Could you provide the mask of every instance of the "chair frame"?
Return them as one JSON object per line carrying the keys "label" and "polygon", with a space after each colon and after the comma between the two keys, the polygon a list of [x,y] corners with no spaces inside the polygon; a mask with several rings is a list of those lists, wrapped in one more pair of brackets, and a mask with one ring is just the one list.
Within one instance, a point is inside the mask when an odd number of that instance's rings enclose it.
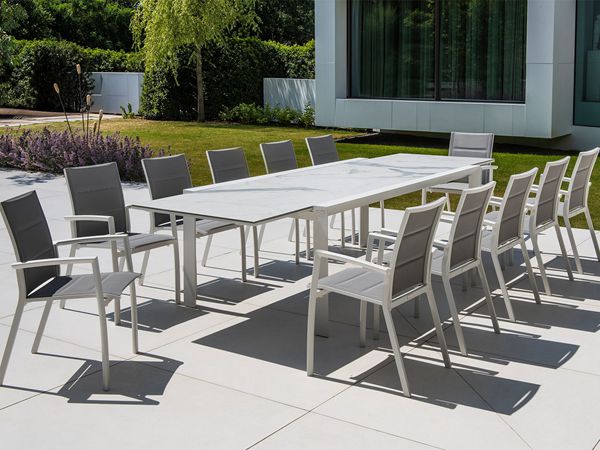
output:
{"label": "chair frame", "polygon": [[[53,302],[76,298],[95,298],[97,302],[100,327],[103,388],[107,392],[110,388],[110,368],[106,311],[106,307],[113,299],[117,305],[119,297],[105,294],[102,287],[101,274],[97,257],[59,257],[28,261],[20,261],[11,265],[16,272],[19,294],[17,305],[0,365],[0,385],[3,384],[9,362],[13,349],[19,327],[26,304],[36,302],[46,302],[31,350],[35,355],[38,351]],[[93,295],[87,296],[79,295],[75,297],[70,295],[60,296],[28,298],[24,273],[25,269],[49,266],[64,265],[70,266],[75,265],[88,265],[92,269],[95,291]],[[100,237],[103,241],[109,241],[113,243],[120,240],[124,243],[127,266],[129,272],[133,272],[129,240],[127,234],[94,236],[57,241],[53,243],[57,255],[59,247],[77,245],[99,241]],[[134,281],[129,284],[131,304],[132,348],[134,354],[139,353],[137,301],[135,285]],[[118,272],[116,246],[112,246],[113,272]],[[17,244],[11,228],[7,227],[18,260]],[[0,203],[0,211],[6,223],[8,223],[4,209]],[[115,326],[117,324],[115,313]]]}
{"label": "chair frame", "polygon": [[[400,347],[392,315],[392,309],[423,295],[427,297],[431,311],[445,366],[449,368],[451,364],[445,339],[431,284],[431,252],[427,253],[424,273],[425,279],[423,283],[395,296],[392,291],[393,287],[395,268],[385,266],[328,251],[316,250],[314,258],[314,265],[310,293],[308,311],[307,344],[307,375],[311,377],[314,373],[314,344],[317,301],[330,292],[335,292],[356,299],[360,301],[360,342],[363,347],[366,340],[367,303],[372,303],[382,307],[384,317],[387,327],[404,396],[410,397],[411,393]],[[320,268],[324,261],[327,265],[330,260],[357,266],[384,275],[384,294],[382,299],[377,299],[348,292],[341,289],[320,286]],[[434,224],[438,224],[445,199],[440,199],[429,204],[415,207],[408,208],[399,230],[397,242],[401,241],[407,225],[409,214],[438,209]],[[375,235],[368,240],[372,247],[374,240],[385,240],[391,236]],[[392,258],[396,260],[400,245],[395,245]],[[433,229],[427,247],[431,247],[435,233]]]}

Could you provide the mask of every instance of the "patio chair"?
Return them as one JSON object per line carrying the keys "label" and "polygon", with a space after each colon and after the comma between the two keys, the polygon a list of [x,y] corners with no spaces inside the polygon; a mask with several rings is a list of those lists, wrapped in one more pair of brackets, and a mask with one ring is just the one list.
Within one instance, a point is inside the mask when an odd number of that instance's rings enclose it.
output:
{"label": "patio chair", "polygon": [[491,200],[489,204],[495,204],[500,210],[487,214],[484,223],[486,227],[483,232],[482,243],[482,250],[490,254],[503,297],[509,318],[512,322],[516,321],[514,312],[503,273],[499,257],[505,253],[512,250],[516,245],[520,246],[530,283],[536,303],[540,304],[540,298],[524,239],[524,218],[526,204],[530,190],[538,170],[536,167],[527,172],[511,176],[502,199],[496,198]]}
{"label": "patio chair", "polygon": [[[206,152],[207,157],[212,177],[214,183],[221,183],[250,177],[249,170],[243,148],[234,148],[218,150],[210,150]],[[252,226],[254,250],[254,276],[259,278],[259,271],[260,267],[259,258],[260,239],[258,233],[258,227]],[[246,234],[248,230],[244,231],[244,227],[240,227],[243,234],[242,257],[244,267],[245,267],[245,249],[247,238]],[[261,226],[261,238],[265,227]],[[246,270],[243,268],[244,280],[245,282],[245,274]]]}
{"label": "patio chair", "polygon": [[598,260],[600,262],[600,249],[588,205],[589,188],[591,184],[590,181],[594,166],[600,152],[600,148],[596,148],[592,150],[580,153],[577,160],[572,174],[570,178],[564,178],[564,181],[569,183],[568,190],[559,192],[564,197],[558,208],[558,213],[564,220],[568,234],[576,266],[578,273],[583,273],[581,263],[574,236],[570,219],[584,213]]}
{"label": "patio chair", "polygon": [[[193,187],[187,161],[185,155],[180,155],[143,159],[142,163],[151,198],[158,199],[182,194],[184,190]],[[201,262],[202,266],[206,265],[214,234],[238,228],[241,230],[241,246],[245,245],[243,228],[227,222],[209,219],[197,219],[196,224],[196,234],[197,238],[207,237],[205,248]],[[156,213],[151,215],[150,232],[153,233],[166,229],[173,232],[169,214]],[[145,251],[142,267],[142,273],[146,272],[150,251]],[[245,258],[242,258],[242,280],[246,280]],[[176,226],[181,226],[184,218],[176,217]]]}
{"label": "patio chair", "polygon": [[[135,280],[140,274],[133,273],[129,241],[127,234],[115,235],[107,235],[72,239],[53,243],[47,221],[35,190],[0,203],[0,209],[11,239],[17,262],[11,266],[16,270],[19,293],[18,301],[0,367],[0,385],[3,383],[19,326],[26,304],[36,302],[45,304],[40,322],[31,351],[37,354],[53,301],[65,299],[95,298],[97,302],[101,341],[103,386],[106,391],[110,388],[109,355],[106,312],[105,308],[113,299],[117,309],[117,302],[125,289],[129,287],[131,302],[132,347],[134,353],[138,353],[138,330]],[[59,246],[99,242],[118,242],[122,247],[128,270],[124,272],[118,272],[117,254],[113,245],[113,271],[106,273],[100,271],[97,257],[78,257],[60,258],[58,251]],[[60,265],[86,265],[92,270],[92,274],[78,275],[61,275]]]}
{"label": "patio chair", "polygon": [[[309,153],[313,165],[321,165],[339,161],[339,155],[332,135],[325,135],[317,137],[307,137],[305,140]],[[352,243],[356,243],[356,216],[354,208],[351,212],[351,219]],[[341,242],[342,248],[345,244],[345,218],[344,213],[341,213]],[[380,201],[382,226],[385,227],[385,217],[384,200]],[[331,219],[330,228],[333,228],[335,218],[335,214]]]}
{"label": "patio chair", "polygon": [[[260,147],[267,174],[275,173],[297,169],[298,166],[292,141],[291,140],[268,143],[261,143]],[[300,241],[299,219],[294,217],[288,239],[291,242],[294,231],[296,236],[295,261],[299,265]],[[306,220],[305,230],[306,236],[306,258],[310,260],[310,221]]]}
{"label": "patio chair", "polygon": [[573,282],[573,274],[569,263],[563,238],[561,232],[558,220],[559,193],[564,176],[569,164],[570,158],[566,157],[560,160],[547,163],[541,178],[539,186],[532,186],[532,189],[535,193],[535,199],[529,199],[526,206],[528,211],[528,218],[525,223],[525,233],[530,237],[546,295],[552,295],[540,249],[539,242],[539,234],[551,228],[555,230],[568,275],[569,279]]}
{"label": "patio chair", "polygon": [[[381,234],[369,237],[370,246],[376,239],[380,242],[389,238],[394,245],[389,267],[327,251],[316,250],[309,301],[307,341],[307,373],[310,377],[314,372],[314,341],[316,313],[316,303],[322,296],[331,292],[336,292],[347,298],[360,299],[360,342],[363,347],[366,340],[366,322],[367,304],[371,303],[381,306],[388,331],[404,396],[410,396],[410,389],[392,315],[392,309],[417,298],[421,295],[426,295],[431,311],[445,366],[451,367],[450,360],[431,284],[431,266],[432,244],[445,200],[439,199],[429,204],[406,209],[396,239]],[[347,263],[350,267],[327,277],[319,278],[321,264],[328,264],[329,260]]]}
{"label": "patio chair", "polygon": [[[490,133],[471,133],[451,132],[448,156],[483,158],[491,158],[493,152],[494,134]],[[451,212],[450,195],[453,194],[460,195],[464,189],[469,187],[468,177],[457,181],[442,184],[427,188],[422,191],[422,204],[426,203],[428,192],[445,194],[447,202],[446,209]],[[483,166],[482,181],[483,185],[493,180],[493,170],[497,167],[493,166]]]}
{"label": "patio chair", "polygon": [[[175,225],[172,229],[172,235],[165,235],[133,232],[130,227],[129,209],[125,205],[121,182],[116,162],[73,168],[66,168],[64,172],[70,196],[73,215],[64,218],[71,224],[72,238],[78,238],[108,234],[125,234],[129,236],[129,241],[132,255],[167,246],[173,247],[175,285],[174,290],[176,304],[180,304],[180,272],[179,249]],[[121,267],[123,267],[126,255],[122,242],[97,241],[76,242],[71,245],[70,256],[75,256],[77,250],[81,247],[109,249],[116,244]],[[120,316],[118,309],[115,313],[115,321],[119,324]],[[66,274],[71,275],[72,266],[68,265]],[[170,220],[172,224],[176,223],[174,213]],[[61,303],[61,308],[65,307],[64,299]]]}

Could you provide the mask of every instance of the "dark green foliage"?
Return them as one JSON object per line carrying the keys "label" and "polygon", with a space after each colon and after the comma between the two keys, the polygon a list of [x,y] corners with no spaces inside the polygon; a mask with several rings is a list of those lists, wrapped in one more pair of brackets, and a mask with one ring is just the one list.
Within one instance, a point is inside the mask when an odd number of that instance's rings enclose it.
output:
{"label": "dark green foliage", "polygon": [[66,40],[91,48],[100,48],[129,51],[132,47],[132,38],[129,26],[133,10],[126,2],[113,0],[10,0],[19,4],[25,13],[18,28],[11,33],[18,39],[37,39],[50,38]]}
{"label": "dark green foliage", "polygon": [[[80,64],[83,72],[100,71],[143,71],[143,62],[138,54],[83,48],[75,44],[64,41],[43,40],[41,41],[18,41],[14,53],[12,65],[12,73],[10,79],[0,87],[6,94],[3,100],[5,106],[29,108],[43,110],[60,110],[60,104],[57,96],[53,88],[53,83],[58,83],[67,109],[74,112],[78,108],[76,64]],[[91,89],[91,83],[85,75],[83,84],[85,90]]]}
{"label": "dark green foliage", "polygon": [[256,11],[259,21],[259,37],[264,40],[270,40],[287,44],[304,44],[314,39],[314,0],[257,0]]}
{"label": "dark green foliage", "polygon": [[314,126],[314,110],[311,106],[307,106],[303,112],[299,112],[290,108],[280,108],[267,105],[263,107],[253,104],[242,103],[232,108],[226,108],[219,114],[219,118],[223,121],[254,125],[262,125],[299,126],[309,128]]}
{"label": "dark green foliage", "polygon": [[[314,78],[314,41],[304,46],[288,46],[272,42],[266,42],[251,38],[232,38],[224,45],[207,48],[204,52],[204,70],[207,118],[215,120],[224,108],[232,108],[242,103],[262,104],[263,92],[263,78],[271,77],[298,78]],[[146,74],[142,98],[141,112],[146,118],[191,120],[196,117],[196,79],[194,63],[190,59],[192,49],[181,49],[179,57],[183,63],[178,72],[177,79],[165,69],[159,69]]]}

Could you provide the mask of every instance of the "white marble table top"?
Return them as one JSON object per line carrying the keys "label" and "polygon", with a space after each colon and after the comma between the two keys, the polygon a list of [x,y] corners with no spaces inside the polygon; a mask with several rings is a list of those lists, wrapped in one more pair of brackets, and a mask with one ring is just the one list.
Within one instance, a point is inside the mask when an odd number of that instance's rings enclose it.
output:
{"label": "white marble table top", "polygon": [[[491,163],[490,159],[438,156],[411,154],[395,154],[371,159],[362,158],[352,159],[324,165],[308,167],[288,171],[188,189],[184,194],[161,199],[134,203],[132,207],[223,220],[241,224],[255,224],[272,220],[315,208],[330,208],[336,205],[350,204],[362,201],[365,205],[371,202],[404,194],[426,187],[464,177],[478,170],[476,166]],[[356,204],[351,207],[361,206]]]}

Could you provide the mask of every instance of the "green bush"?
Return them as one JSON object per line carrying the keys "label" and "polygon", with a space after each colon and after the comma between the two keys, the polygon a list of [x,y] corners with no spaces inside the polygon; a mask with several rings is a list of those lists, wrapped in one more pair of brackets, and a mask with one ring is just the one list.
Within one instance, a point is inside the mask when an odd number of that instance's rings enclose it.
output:
{"label": "green bush", "polygon": [[[66,41],[46,40],[37,41],[17,41],[13,53],[12,72],[5,86],[4,106],[28,108],[43,110],[60,110],[60,103],[53,89],[53,83],[59,83],[67,109],[76,110],[77,78],[75,70],[76,64],[80,64],[84,73],[95,71],[143,71],[143,60],[139,54],[96,49],[87,49]],[[83,85],[86,90],[91,89],[92,85],[88,77],[84,76]]]}
{"label": "green bush", "polygon": [[[203,63],[206,101],[206,111],[208,119],[216,119],[224,108],[232,108],[242,103],[253,104],[261,104],[263,99],[263,78],[273,77],[292,78],[314,78],[314,41],[302,46],[288,46],[272,42],[266,42],[253,38],[230,38],[224,46],[215,46],[205,50]],[[188,120],[196,118],[196,81],[195,68],[190,48],[181,48],[178,57],[182,63],[176,77],[163,68],[159,68],[150,73],[146,73],[141,102],[141,113],[145,118]]]}
{"label": "green bush", "polygon": [[263,107],[253,104],[242,103],[232,108],[224,108],[219,115],[220,120],[245,124],[252,124],[263,125],[272,124],[284,126],[288,126],[295,125],[307,128],[314,126],[314,109],[308,105],[303,113],[290,108],[280,108],[267,105]]}

